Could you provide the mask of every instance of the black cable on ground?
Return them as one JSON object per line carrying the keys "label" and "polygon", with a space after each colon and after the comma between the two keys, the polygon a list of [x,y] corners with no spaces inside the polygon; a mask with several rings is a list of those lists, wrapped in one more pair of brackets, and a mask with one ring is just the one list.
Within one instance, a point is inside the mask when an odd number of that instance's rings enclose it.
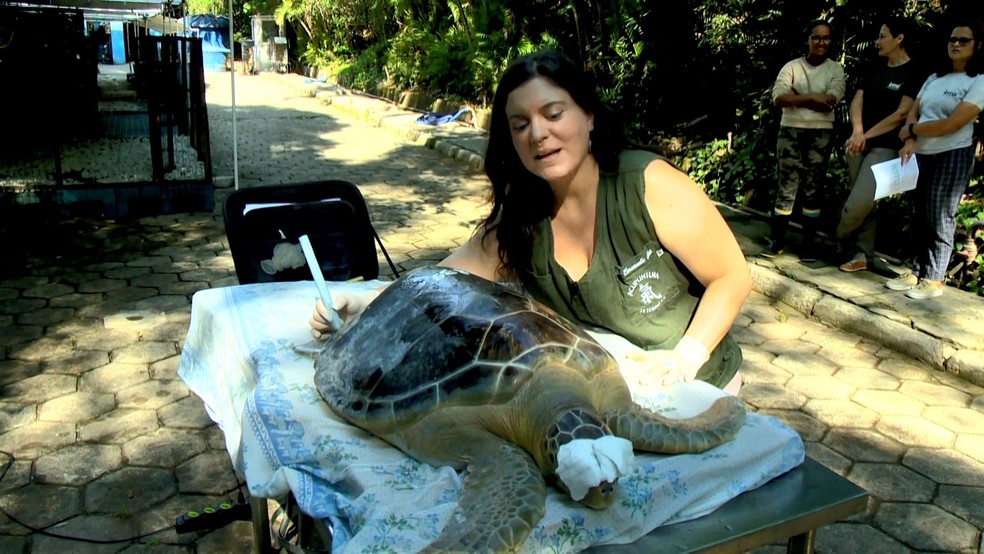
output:
{"label": "black cable on ground", "polygon": [[[110,544],[134,542],[147,537],[175,528],[175,524],[146,533],[125,538],[115,539],[94,539],[82,537],[63,535],[52,533],[40,528],[35,527],[20,520],[0,506],[0,513],[11,521],[27,529],[33,533],[59,539],[89,543],[94,544]],[[0,450],[0,454],[4,455],[8,458],[0,474],[0,483],[1,483],[15,460],[13,455],[8,452]],[[242,495],[240,484],[240,497]]]}

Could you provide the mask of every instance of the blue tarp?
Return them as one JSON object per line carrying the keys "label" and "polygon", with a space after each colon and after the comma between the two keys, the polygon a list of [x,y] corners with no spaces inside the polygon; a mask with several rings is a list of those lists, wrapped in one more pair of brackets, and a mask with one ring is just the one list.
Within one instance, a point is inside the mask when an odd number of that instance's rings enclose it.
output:
{"label": "blue tarp", "polygon": [[189,15],[187,18],[187,23],[189,27],[203,29],[225,29],[228,33],[229,23],[228,16],[219,16],[207,14],[200,14],[198,15]]}
{"label": "blue tarp", "polygon": [[210,29],[199,29],[198,36],[202,39],[203,51],[210,52],[229,52],[228,41],[228,32],[226,32]]}
{"label": "blue tarp", "polygon": [[197,30],[197,34],[202,40],[204,70],[209,71],[223,71],[226,66],[226,56],[230,53],[229,26],[229,20],[227,16],[206,15],[190,15],[187,19],[187,26]]}

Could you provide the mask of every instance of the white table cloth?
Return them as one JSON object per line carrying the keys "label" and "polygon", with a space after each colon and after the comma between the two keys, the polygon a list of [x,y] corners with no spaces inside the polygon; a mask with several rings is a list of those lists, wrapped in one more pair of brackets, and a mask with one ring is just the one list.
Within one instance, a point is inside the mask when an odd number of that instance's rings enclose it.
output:
{"label": "white table cloth", "polygon": [[[297,347],[312,342],[307,321],[317,294],[312,281],[238,286],[200,291],[193,296],[192,317],[178,373],[202,402],[224,433],[229,456],[255,497],[277,497],[292,491],[303,511],[316,518],[327,518],[334,529],[333,552],[415,552],[437,537],[459,500],[462,477],[448,467],[436,468],[417,462],[386,443],[332,415],[313,384],[313,357]],[[593,545],[631,542],[659,526],[704,516],[740,493],[757,487],[800,464],[804,458],[803,444],[797,433],[771,417],[751,413],[734,441],[697,455],[659,455],[636,453],[635,468],[619,481],[619,497],[608,510],[589,510],[550,487],[546,513],[523,547],[523,552],[576,552]],[[701,411],[724,392],[703,383],[676,386],[647,398],[636,393],[636,400],[670,417],[685,417]],[[633,347],[618,337],[596,335],[610,351]],[[358,288],[372,283],[331,284],[335,287]]]}

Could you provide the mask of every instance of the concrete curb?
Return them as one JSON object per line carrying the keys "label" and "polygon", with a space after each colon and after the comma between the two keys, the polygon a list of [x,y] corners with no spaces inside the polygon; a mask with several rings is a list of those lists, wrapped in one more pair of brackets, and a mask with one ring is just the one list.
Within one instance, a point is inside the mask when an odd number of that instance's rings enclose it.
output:
{"label": "concrete curb", "polygon": [[[879,313],[824,292],[812,285],[802,283],[749,260],[748,266],[753,280],[753,290],[770,298],[783,302],[807,317],[832,327],[863,337],[896,351],[927,363],[936,369],[961,378],[973,384],[984,386],[984,352],[967,348],[961,348],[924,330],[916,329],[908,319],[893,313],[885,314]],[[410,114],[384,100],[352,93],[336,85],[302,85],[301,90],[324,104],[335,106],[372,124],[403,137],[411,142],[431,148],[447,156],[464,162],[473,169],[480,170],[484,163],[484,153],[473,151],[455,144],[451,138],[434,135],[431,131],[415,128],[413,122],[417,114]],[[295,88],[297,82],[278,75],[280,81]],[[455,130],[457,132],[484,136],[484,131]]]}
{"label": "concrete curb", "polygon": [[775,271],[752,263],[748,263],[755,291],[786,304],[806,316],[827,325],[855,334],[922,361],[941,371],[957,376],[971,383],[984,386],[984,352],[966,348],[958,349],[948,342],[893,318],[888,315],[880,314],[821,291],[812,286],[798,282]]}
{"label": "concrete curb", "polygon": [[[373,103],[386,102],[382,100],[369,99],[373,104],[365,101],[362,97],[351,95],[340,95],[329,93],[321,93],[316,96],[319,102],[337,107],[376,126],[403,137],[410,141],[433,149],[447,156],[464,162],[473,169],[479,170],[483,168],[484,158],[481,153],[471,151],[455,144],[450,139],[439,136],[435,136],[431,130],[413,127],[412,119],[417,118],[415,113],[408,122],[402,118],[392,116],[387,109],[381,109]],[[474,131],[475,134],[482,134],[482,131]]]}
{"label": "concrete curb", "polygon": [[939,339],[927,339],[925,335],[903,324],[822,292],[810,286],[753,263],[748,264],[755,291],[786,304],[804,315],[829,325],[849,331],[926,362],[938,369],[944,369],[943,346]]}

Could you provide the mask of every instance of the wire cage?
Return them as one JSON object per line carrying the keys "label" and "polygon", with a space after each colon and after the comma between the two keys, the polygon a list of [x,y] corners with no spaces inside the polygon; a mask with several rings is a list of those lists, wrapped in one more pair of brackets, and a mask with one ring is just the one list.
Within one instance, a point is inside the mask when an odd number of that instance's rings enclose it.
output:
{"label": "wire cage", "polygon": [[288,66],[287,41],[283,27],[278,24],[272,15],[253,15],[251,22],[252,26],[253,54],[253,65],[256,71],[267,71],[286,72]]}
{"label": "wire cage", "polygon": [[280,73],[286,73],[288,68],[288,46],[286,37],[278,36],[273,38],[272,52],[273,54],[273,62],[274,70]]}

